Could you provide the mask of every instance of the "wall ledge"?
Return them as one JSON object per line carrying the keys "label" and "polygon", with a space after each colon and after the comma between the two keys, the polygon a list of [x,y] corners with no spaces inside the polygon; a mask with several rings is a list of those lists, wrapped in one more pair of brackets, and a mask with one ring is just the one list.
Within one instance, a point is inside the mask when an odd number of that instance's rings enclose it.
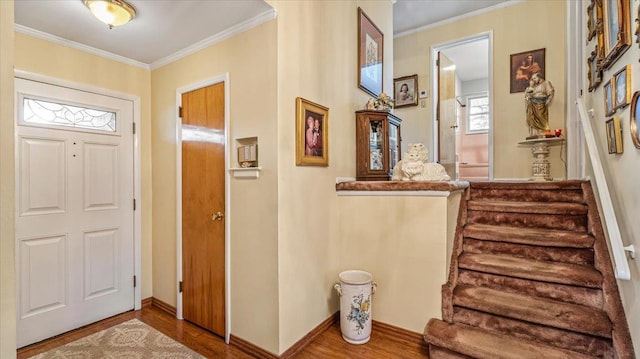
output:
{"label": "wall ledge", "polygon": [[350,182],[343,182],[335,184],[338,195],[345,196],[420,196],[443,197],[449,196],[453,192],[462,191],[469,187],[469,182],[465,181],[354,181]]}

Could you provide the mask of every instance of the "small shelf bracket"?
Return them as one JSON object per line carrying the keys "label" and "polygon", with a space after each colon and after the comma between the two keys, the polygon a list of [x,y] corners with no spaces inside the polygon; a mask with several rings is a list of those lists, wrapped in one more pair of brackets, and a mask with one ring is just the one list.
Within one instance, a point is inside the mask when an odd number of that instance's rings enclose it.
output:
{"label": "small shelf bracket", "polygon": [[631,259],[635,259],[635,246],[633,245],[634,244],[623,247],[623,248],[625,252],[629,252]]}

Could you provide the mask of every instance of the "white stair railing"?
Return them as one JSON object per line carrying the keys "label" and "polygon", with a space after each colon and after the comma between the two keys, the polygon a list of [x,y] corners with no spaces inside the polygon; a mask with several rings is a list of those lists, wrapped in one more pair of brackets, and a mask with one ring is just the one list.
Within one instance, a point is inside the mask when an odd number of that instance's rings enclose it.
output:
{"label": "white stair railing", "polygon": [[635,250],[633,245],[624,247],[613,205],[600,158],[598,149],[586,108],[582,98],[578,98],[576,102],[580,119],[582,126],[589,156],[593,171],[595,181],[602,208],[605,225],[607,231],[614,262],[615,275],[617,279],[626,280],[630,280],[630,270],[625,251],[629,251],[632,258],[635,256]]}

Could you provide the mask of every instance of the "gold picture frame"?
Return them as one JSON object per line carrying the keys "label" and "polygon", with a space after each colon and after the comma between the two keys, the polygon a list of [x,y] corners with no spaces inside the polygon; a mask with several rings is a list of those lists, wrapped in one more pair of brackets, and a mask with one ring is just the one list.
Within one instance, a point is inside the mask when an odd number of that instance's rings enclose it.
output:
{"label": "gold picture frame", "polygon": [[587,41],[591,40],[597,35],[598,9],[601,13],[601,4],[596,3],[596,0],[591,0],[591,1],[587,8]]}
{"label": "gold picture frame", "polygon": [[382,32],[369,18],[359,6],[358,14],[358,87],[374,97],[378,97],[379,94],[383,92],[383,72],[384,36]]}
{"label": "gold picture frame", "polygon": [[608,116],[615,114],[614,97],[614,87],[613,83],[615,80],[615,78],[612,78],[605,83],[603,89],[604,105],[605,115]]}
{"label": "gold picture frame", "polygon": [[328,141],[329,121],[329,110],[328,108],[297,96],[296,101],[296,165],[301,166],[328,166],[329,162],[329,145]]}
{"label": "gold picture frame", "polygon": [[395,108],[398,108],[418,105],[418,97],[419,93],[418,86],[418,74],[413,74],[415,75],[406,76],[394,79],[394,88]]}
{"label": "gold picture frame", "polygon": [[631,101],[631,66],[629,63],[620,70],[613,75],[615,87],[614,108],[617,110],[625,107],[629,105]]}
{"label": "gold picture frame", "polygon": [[630,128],[630,132],[633,144],[636,148],[640,149],[640,135],[639,131],[640,127],[640,90],[634,93],[631,103]]}
{"label": "gold picture frame", "polygon": [[602,66],[605,69],[609,69],[617,60],[631,45],[630,16],[630,0],[602,0],[603,15],[604,55]]}
{"label": "gold picture frame", "polygon": [[614,117],[606,121],[606,131],[608,151],[609,154],[619,154],[623,153],[622,139],[620,121],[619,117]]}
{"label": "gold picture frame", "polygon": [[599,68],[598,63],[599,59],[598,54],[598,50],[597,45],[595,50],[591,52],[591,55],[588,59],[588,74],[589,86],[588,91],[591,92],[595,90],[599,85],[602,81],[603,71]]}

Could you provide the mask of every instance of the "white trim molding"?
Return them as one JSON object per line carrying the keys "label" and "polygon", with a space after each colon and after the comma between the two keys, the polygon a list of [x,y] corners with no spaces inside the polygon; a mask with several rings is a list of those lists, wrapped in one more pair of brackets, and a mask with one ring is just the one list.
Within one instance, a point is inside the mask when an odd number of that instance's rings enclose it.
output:
{"label": "white trim molding", "polygon": [[276,19],[277,11],[272,8],[248,20],[233,26],[214,35],[189,46],[170,55],[155,61],[150,64],[150,69],[154,70],[197,52],[236,35],[251,29],[266,22]]}
{"label": "white trim molding", "polygon": [[122,56],[103,50],[76,42],[60,37],[41,31],[21,25],[15,23],[15,31],[21,33],[60,45],[95,55],[108,59],[147,70],[151,70],[148,64]]}

